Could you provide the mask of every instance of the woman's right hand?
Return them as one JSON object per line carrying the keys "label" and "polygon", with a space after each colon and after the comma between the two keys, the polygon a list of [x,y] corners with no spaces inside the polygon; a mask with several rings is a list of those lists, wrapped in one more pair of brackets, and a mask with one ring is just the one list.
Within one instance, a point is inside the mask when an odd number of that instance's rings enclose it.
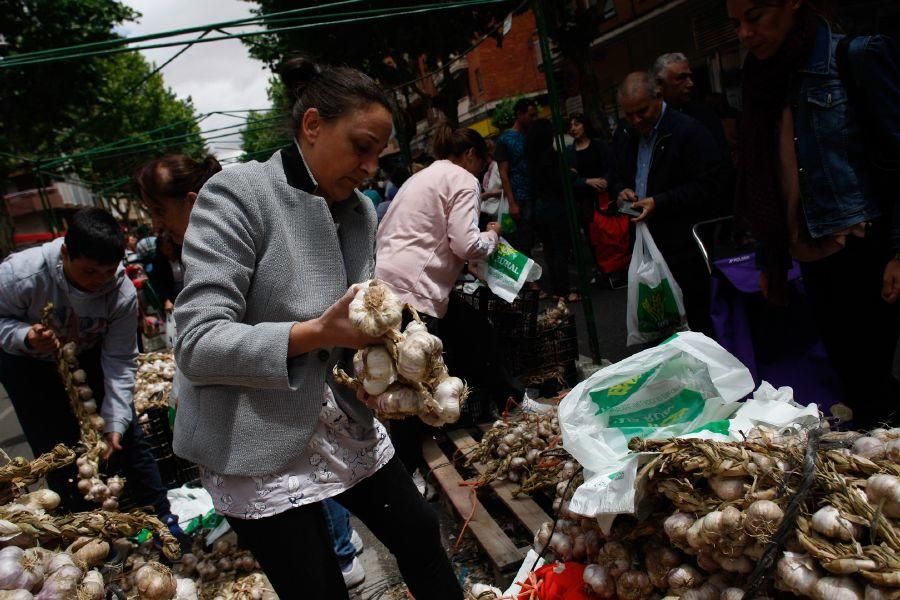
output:
{"label": "woman's right hand", "polygon": [[380,339],[365,335],[353,326],[349,319],[349,307],[359,287],[355,285],[350,287],[344,296],[327,309],[322,315],[309,321],[294,324],[290,332],[289,347],[289,357],[299,356],[318,348],[339,347],[357,349],[381,343]]}

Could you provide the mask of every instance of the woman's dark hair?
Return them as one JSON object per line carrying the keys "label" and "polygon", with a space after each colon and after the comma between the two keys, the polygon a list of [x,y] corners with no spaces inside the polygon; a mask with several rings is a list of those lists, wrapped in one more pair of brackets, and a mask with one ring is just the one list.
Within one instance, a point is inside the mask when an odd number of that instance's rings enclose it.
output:
{"label": "woman's dark hair", "polygon": [[480,159],[486,160],[488,155],[487,146],[483,137],[475,130],[468,128],[460,128],[453,130],[447,123],[442,123],[436,128],[432,142],[434,154],[439,159],[446,159],[452,157],[460,157],[472,148]]}
{"label": "woman's dark hair", "polygon": [[583,126],[585,133],[585,135],[588,139],[592,139],[596,137],[596,133],[589,119],[582,113],[576,112],[569,115],[569,123],[576,122]]}
{"label": "woman's dark hair", "polygon": [[103,209],[95,207],[81,209],[75,213],[69,222],[65,237],[65,244],[70,259],[76,259],[82,257],[95,261],[102,265],[109,265],[117,263],[123,258],[125,250],[125,243],[124,234],[119,224],[111,214]]}
{"label": "woman's dark hair", "polygon": [[295,57],[287,60],[281,64],[277,71],[288,93],[293,134],[299,129],[303,116],[308,109],[313,108],[317,109],[321,118],[327,121],[338,118],[351,111],[373,103],[381,105],[392,113],[391,104],[383,90],[372,78],[353,68],[318,65],[305,57]]}
{"label": "woman's dark hair", "polygon": [[149,162],[140,167],[132,176],[139,195],[145,197],[154,202],[159,202],[165,199],[183,199],[189,192],[198,193],[207,180],[223,169],[216,158],[210,155],[201,161],[197,161],[185,155],[166,155]]}
{"label": "woman's dark hair", "polygon": [[525,155],[529,162],[529,168],[533,165],[536,169],[540,164],[547,153],[553,150],[553,146],[555,134],[551,120],[541,118],[534,121],[529,128],[526,136],[525,151]]}

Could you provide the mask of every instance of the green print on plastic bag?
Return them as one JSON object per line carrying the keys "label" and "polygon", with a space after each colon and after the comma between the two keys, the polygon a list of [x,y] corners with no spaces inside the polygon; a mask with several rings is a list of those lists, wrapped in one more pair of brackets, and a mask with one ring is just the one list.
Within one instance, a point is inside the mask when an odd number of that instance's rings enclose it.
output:
{"label": "green print on plastic bag", "polygon": [[643,283],[638,283],[638,294],[637,311],[638,331],[643,332],[655,332],[679,325],[681,320],[676,300],[673,292],[667,279],[663,279],[657,287],[651,287]]}
{"label": "green print on plastic bag", "polygon": [[630,413],[609,416],[609,427],[625,430],[652,428],[652,429],[676,425],[692,421],[700,415],[705,406],[705,400],[699,392],[685,388],[672,398],[653,406]]}
{"label": "green print on plastic bag", "polygon": [[509,246],[501,243],[497,246],[497,250],[491,257],[489,261],[489,268],[493,269],[517,282],[528,262],[528,257]]}
{"label": "green print on plastic bag", "polygon": [[597,415],[607,412],[626,401],[646,383],[646,381],[659,369],[659,365],[638,376],[603,389],[590,391],[589,394],[593,402],[597,404],[598,408]]}

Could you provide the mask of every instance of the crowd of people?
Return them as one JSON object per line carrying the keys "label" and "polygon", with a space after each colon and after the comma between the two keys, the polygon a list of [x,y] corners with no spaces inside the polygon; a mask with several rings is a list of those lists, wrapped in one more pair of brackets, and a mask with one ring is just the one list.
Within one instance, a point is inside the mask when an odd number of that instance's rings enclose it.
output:
{"label": "crowd of people", "polygon": [[[443,340],[451,370],[489,370],[498,394],[520,393],[521,385],[502,371],[489,325],[454,299],[453,286],[469,262],[495,253],[501,235],[527,255],[543,247],[543,297],[582,301],[569,279],[571,243],[592,244],[598,267],[611,275],[627,266],[629,226],[645,222],[682,289],[690,328],[710,333],[708,275],[691,236],[692,224],[734,211],[736,222],[756,239],[761,291],[774,308],[786,302],[787,269],[799,260],[816,321],[859,427],[889,418],[899,397],[891,369],[898,333],[896,301],[900,295],[900,210],[893,180],[900,158],[900,65],[890,40],[876,36],[845,38],[801,1],[727,0],[729,17],[749,54],[743,72],[743,105],[740,117],[718,115],[693,99],[690,62],[677,51],[660,56],[648,70],[628,74],[617,88],[621,120],[610,140],[600,138],[582,113],[568,116],[569,147],[556,148],[554,127],[528,98],[515,104],[515,124],[491,141],[471,129],[440,126],[433,136],[433,162],[381,171],[378,160],[392,132],[391,102],[376,82],[354,69],[291,59],[279,71],[291,101],[292,143],[263,162],[249,162],[224,170],[212,156],[200,162],[178,154],[153,160],[134,173],[135,189],[153,219],[156,235],[128,235],[103,209],[84,209],[73,218],[64,239],[12,255],[0,265],[0,376],[35,454],[77,439],[77,428],[51,361],[60,343],[75,341],[105,421],[106,459],[118,459],[139,499],[178,529],[130,403],[140,332],[172,310],[177,324],[174,450],[200,467],[203,486],[284,598],[301,572],[307,597],[340,598],[364,577],[357,557],[362,545],[348,523],[351,511],[389,548],[416,599],[462,599],[462,591],[442,545],[438,519],[409,474],[420,468],[423,425],[410,421],[388,428],[372,415],[373,399],[335,383],[332,368],[351,361],[353,351],[378,342],[353,327],[347,311],[358,285],[376,275]],[[573,188],[580,235],[570,235],[564,198],[565,176]],[[73,508],[80,500],[64,474],[53,482]],[[51,329],[40,322],[46,302],[54,302]],[[136,287],[152,291],[140,307]],[[558,169],[562,152],[570,171]]]}

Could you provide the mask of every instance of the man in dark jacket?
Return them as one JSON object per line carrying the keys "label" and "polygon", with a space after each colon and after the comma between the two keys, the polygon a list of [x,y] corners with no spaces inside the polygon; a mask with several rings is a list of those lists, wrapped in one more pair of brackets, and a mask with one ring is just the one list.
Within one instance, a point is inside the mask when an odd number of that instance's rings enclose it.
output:
{"label": "man in dark jacket", "polygon": [[655,78],[645,71],[629,74],[619,88],[618,99],[626,123],[616,131],[613,142],[614,164],[610,184],[611,194],[620,206],[630,205],[640,213],[633,222],[646,222],[676,281],[682,288],[689,325],[694,330],[710,333],[708,278],[702,258],[692,239],[692,224],[715,216],[721,169],[720,155],[712,136],[699,122],[667,107]]}

